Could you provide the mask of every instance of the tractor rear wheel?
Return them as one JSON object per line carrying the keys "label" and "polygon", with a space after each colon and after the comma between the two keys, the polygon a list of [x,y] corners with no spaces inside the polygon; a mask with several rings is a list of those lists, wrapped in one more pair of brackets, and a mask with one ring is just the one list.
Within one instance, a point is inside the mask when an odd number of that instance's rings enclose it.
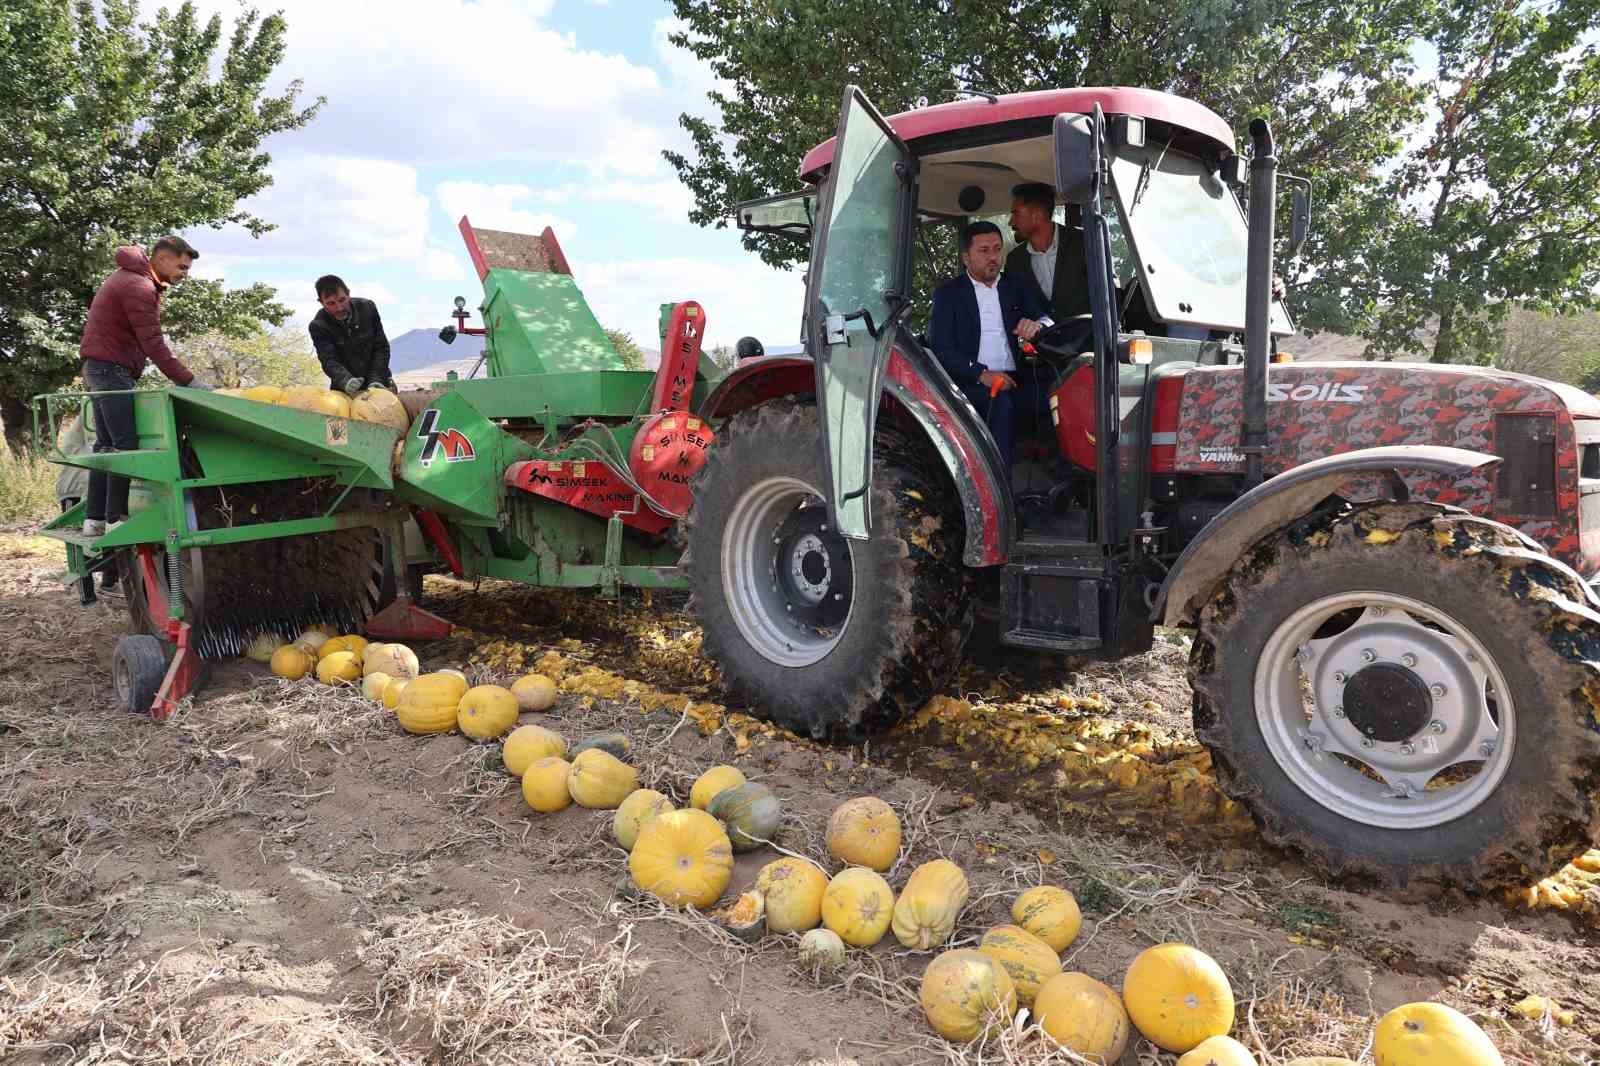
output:
{"label": "tractor rear wheel", "polygon": [[1223,790],[1247,807],[1267,837],[1337,872],[1393,883],[1458,883],[1481,888],[1527,883],[1589,847],[1600,806],[1600,615],[1580,577],[1511,528],[1433,504],[1385,504],[1309,518],[1242,559],[1202,613],[1189,669],[1197,734],[1211,750]]}
{"label": "tractor rear wheel", "polygon": [[719,433],[694,487],[684,559],[691,587],[690,612],[702,625],[704,654],[719,666],[729,687],[759,704],[761,714],[795,732],[821,739],[848,740],[889,726],[925,702],[956,667],[968,595],[955,494],[942,485],[923,448],[892,429],[880,429],[874,444],[873,535],[866,541],[845,539],[829,527],[819,461],[824,449],[814,406],[775,402],[738,415]]}

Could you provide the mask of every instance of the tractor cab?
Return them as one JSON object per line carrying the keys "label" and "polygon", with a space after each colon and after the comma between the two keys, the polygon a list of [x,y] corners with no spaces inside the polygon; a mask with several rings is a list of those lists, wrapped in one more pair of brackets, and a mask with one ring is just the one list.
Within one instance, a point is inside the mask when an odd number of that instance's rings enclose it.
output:
{"label": "tractor cab", "polygon": [[[1174,435],[1150,425],[1162,381],[1173,396],[1185,368],[1241,362],[1247,299],[1247,225],[1235,188],[1241,169],[1229,125],[1198,103],[1150,90],[1085,88],[981,98],[929,107],[884,119],[858,91],[846,94],[838,136],[810,151],[800,167],[809,189],[740,205],[735,218],[742,229],[810,241],[811,265],[804,329],[828,426],[828,467],[841,529],[865,535],[869,503],[861,488],[870,469],[876,395],[889,365],[898,358],[935,366],[972,354],[934,351],[927,320],[932,287],[964,272],[956,236],[969,222],[990,220],[1001,229],[1007,255],[1017,242],[1009,223],[1014,188],[1037,183],[1057,188],[1056,222],[1085,255],[1083,300],[1018,349],[1016,374],[1030,377],[1045,403],[1017,414],[1015,458],[1005,470],[982,412],[962,403],[989,470],[979,471],[1005,499],[1010,555],[1027,542],[1118,543],[1139,526],[1146,456]],[[1287,310],[1274,301],[1270,321],[1274,336],[1293,332]],[[1080,175],[1095,169],[1092,191]],[[1066,188],[1075,167],[1079,188]]]}

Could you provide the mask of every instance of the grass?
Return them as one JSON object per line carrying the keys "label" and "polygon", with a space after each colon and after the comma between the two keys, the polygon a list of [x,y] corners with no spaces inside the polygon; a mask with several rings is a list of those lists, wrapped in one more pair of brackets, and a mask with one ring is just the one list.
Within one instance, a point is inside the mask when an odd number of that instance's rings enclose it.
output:
{"label": "grass", "polygon": [[30,452],[18,453],[0,444],[0,523],[6,524],[41,520],[54,514],[59,509],[55,493],[56,466]]}

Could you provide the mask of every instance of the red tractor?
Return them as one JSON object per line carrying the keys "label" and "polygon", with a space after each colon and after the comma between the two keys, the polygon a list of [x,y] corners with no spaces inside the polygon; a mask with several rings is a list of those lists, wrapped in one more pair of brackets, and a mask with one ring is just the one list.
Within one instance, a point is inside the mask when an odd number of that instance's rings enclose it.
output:
{"label": "red tractor", "polygon": [[[1202,105],[1159,92],[1117,88],[1038,92],[930,106],[885,119],[854,89],[846,90],[837,135],[804,158],[805,191],[740,206],[742,228],[810,240],[802,356],[743,361],[697,409],[720,427],[694,487],[685,561],[707,655],[778,723],[819,737],[850,738],[893,724],[947,681],[969,637],[1036,653],[1123,657],[1149,649],[1156,625],[1193,630],[1194,723],[1228,793],[1251,809],[1267,836],[1334,870],[1389,881],[1511,882],[1547,871],[1590,845],[1600,820],[1600,608],[1587,582],[1600,568],[1600,402],[1568,386],[1482,368],[1394,363],[1285,361],[1275,347],[1294,327],[1272,295],[1276,162],[1267,124],[1253,121],[1249,157],[1238,156],[1230,126]],[[1053,324],[1034,341],[1034,370],[1048,380],[1050,418],[1021,428],[1014,468],[1006,469],[989,429],[920,334],[912,260],[940,229],[1006,210],[1018,183],[1047,182],[1082,225],[1089,314]],[[1297,183],[1290,246],[1296,251],[1309,226],[1309,191]]]}

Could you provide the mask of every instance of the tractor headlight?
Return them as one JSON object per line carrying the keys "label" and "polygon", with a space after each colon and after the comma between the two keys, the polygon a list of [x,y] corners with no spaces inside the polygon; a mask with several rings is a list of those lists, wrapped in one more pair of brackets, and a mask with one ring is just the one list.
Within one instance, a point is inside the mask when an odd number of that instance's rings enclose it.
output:
{"label": "tractor headlight", "polygon": [[459,295],[454,298],[454,306],[457,311],[461,311],[465,310],[466,304],[466,299]]}

